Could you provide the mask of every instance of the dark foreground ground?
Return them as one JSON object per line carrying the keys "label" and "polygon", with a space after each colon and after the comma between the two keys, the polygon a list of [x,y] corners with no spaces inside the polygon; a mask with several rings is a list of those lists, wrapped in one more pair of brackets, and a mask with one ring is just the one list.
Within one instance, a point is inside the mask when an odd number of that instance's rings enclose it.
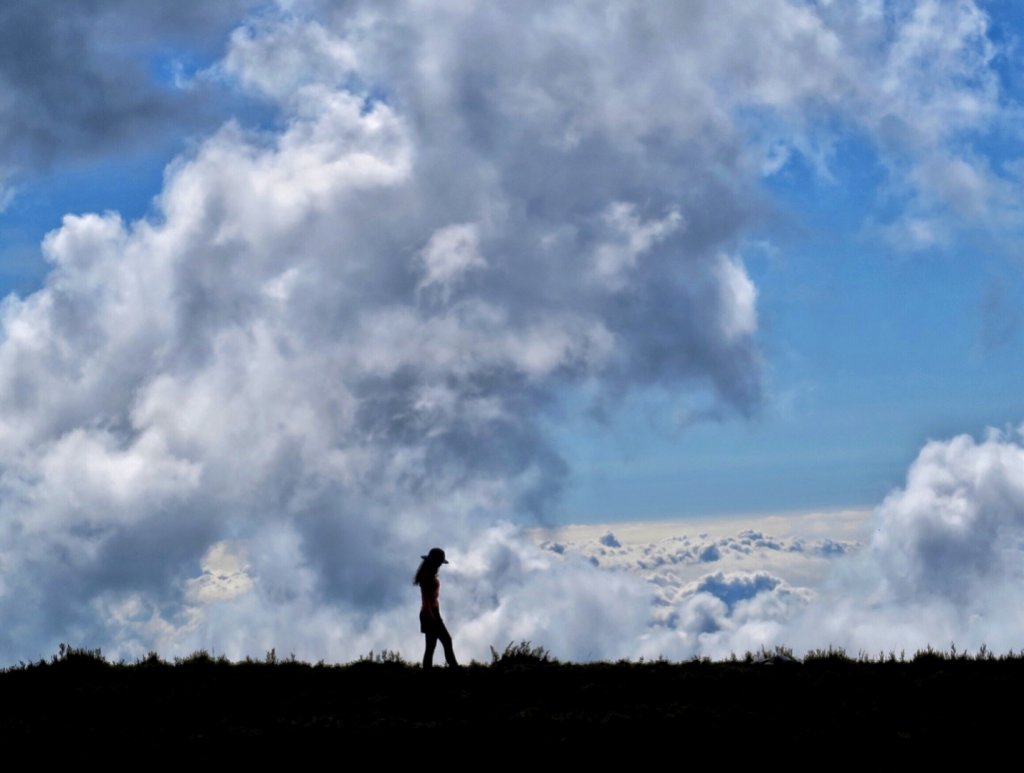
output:
{"label": "dark foreground ground", "polygon": [[275,661],[231,663],[199,654],[172,665],[152,657],[136,665],[110,664],[93,654],[73,650],[51,660],[0,672],[0,741],[7,747],[72,750],[84,758],[141,746],[195,759],[225,751],[293,753],[329,748],[344,756],[371,753],[380,761],[420,755],[447,761],[442,767],[465,768],[475,754],[503,763],[559,751],[577,760],[606,761],[628,753],[636,761],[668,753],[683,768],[707,752],[723,761],[749,755],[769,757],[790,767],[828,767],[883,754],[886,762],[968,751],[978,761],[995,748],[1016,748],[1024,736],[1020,707],[1024,691],[1024,660],[922,657],[906,662],[861,662],[835,657],[788,662],[557,664],[535,657],[506,657],[493,664],[427,671],[387,658],[334,666]]}

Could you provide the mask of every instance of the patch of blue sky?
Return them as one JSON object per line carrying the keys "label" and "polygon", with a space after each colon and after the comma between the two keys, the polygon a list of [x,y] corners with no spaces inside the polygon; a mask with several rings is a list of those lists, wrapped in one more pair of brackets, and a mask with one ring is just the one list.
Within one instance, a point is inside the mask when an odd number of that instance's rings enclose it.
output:
{"label": "patch of blue sky", "polygon": [[[12,197],[0,216],[0,298],[12,292],[24,296],[40,287],[50,267],[42,258],[41,242],[46,233],[59,227],[65,214],[116,211],[128,222],[150,214],[154,197],[161,191],[165,166],[194,143],[230,119],[255,132],[269,132],[280,128],[280,112],[262,100],[257,100],[226,83],[200,75],[209,70],[221,53],[216,50],[205,52],[166,46],[137,55],[146,58],[148,75],[172,97],[194,87],[197,93],[187,95],[197,115],[177,132],[167,132],[118,153],[66,160],[47,170],[24,174],[16,180]],[[187,83],[198,77],[192,87]]]}
{"label": "patch of blue sky", "polygon": [[390,93],[387,89],[373,84],[367,83],[353,75],[349,82],[346,85],[346,89],[353,93],[362,95],[362,100],[361,114],[365,115],[373,110],[378,104],[386,106],[390,105]]}
{"label": "patch of blue sky", "polygon": [[146,54],[146,71],[152,81],[169,89],[189,88],[191,83],[202,73],[213,67],[220,58],[222,52],[213,49],[205,51],[162,44]]}
{"label": "patch of blue sky", "polygon": [[144,216],[150,209],[153,197],[161,190],[164,168],[177,149],[167,146],[160,151],[150,151],[74,164],[65,163],[46,173],[31,177],[18,184],[11,202],[0,216],[0,296],[14,292],[23,296],[39,288],[50,267],[42,258],[41,243],[46,233],[59,227],[65,214],[116,211],[127,221]]}
{"label": "patch of blue sky", "polygon": [[[677,419],[684,410],[671,395],[649,395],[632,400],[603,424],[594,423],[582,408],[554,432],[573,471],[556,519],[567,523],[872,506],[902,482],[908,465],[926,440],[1021,421],[1019,386],[1024,376],[1024,349],[1015,312],[1024,282],[999,253],[984,253],[965,238],[942,249],[907,254],[896,250],[871,223],[899,216],[902,208],[887,195],[887,171],[870,143],[850,132],[832,147],[827,177],[797,153],[763,183],[778,217],[740,248],[758,291],[761,345],[765,355],[765,403],[750,420],[730,415],[692,424]],[[579,405],[586,404],[586,395],[574,395]]]}
{"label": "patch of blue sky", "polygon": [[640,439],[628,458],[618,457],[604,449],[601,459],[573,460],[573,473],[553,520],[568,523],[600,523],[779,512],[856,506],[876,503],[878,492],[884,494],[900,481],[891,472],[893,460],[861,456],[853,448],[827,449],[828,455],[803,443],[789,443],[773,432],[750,433],[743,428],[716,426],[713,433],[696,427],[672,441],[652,442],[650,437]]}
{"label": "patch of blue sky", "polygon": [[1024,27],[1024,5],[1017,0],[981,0],[979,5],[989,15],[988,38],[996,46],[997,54],[990,65],[999,76],[1001,91],[1016,102],[1024,95],[1024,72],[1020,67],[1019,56],[1024,40],[1021,36],[1021,31]]}

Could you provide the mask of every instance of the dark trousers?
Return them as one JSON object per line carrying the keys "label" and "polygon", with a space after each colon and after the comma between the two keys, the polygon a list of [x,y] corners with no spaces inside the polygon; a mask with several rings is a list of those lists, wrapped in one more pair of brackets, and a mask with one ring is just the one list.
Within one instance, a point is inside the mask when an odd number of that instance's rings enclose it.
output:
{"label": "dark trousers", "polygon": [[425,649],[423,661],[423,669],[432,668],[433,657],[437,642],[440,641],[444,650],[446,662],[451,667],[457,667],[458,663],[453,649],[451,637],[440,615],[435,613],[435,617],[432,620],[426,611],[420,611],[421,630],[425,636]]}

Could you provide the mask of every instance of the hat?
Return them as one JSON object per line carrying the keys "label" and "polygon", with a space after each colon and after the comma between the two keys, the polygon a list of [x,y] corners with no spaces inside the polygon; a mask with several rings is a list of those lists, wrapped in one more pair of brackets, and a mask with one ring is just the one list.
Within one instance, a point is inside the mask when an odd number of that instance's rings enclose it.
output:
{"label": "hat", "polygon": [[445,564],[449,563],[446,559],[444,550],[435,547],[431,549],[427,555],[421,556],[421,559],[435,561],[439,564]]}

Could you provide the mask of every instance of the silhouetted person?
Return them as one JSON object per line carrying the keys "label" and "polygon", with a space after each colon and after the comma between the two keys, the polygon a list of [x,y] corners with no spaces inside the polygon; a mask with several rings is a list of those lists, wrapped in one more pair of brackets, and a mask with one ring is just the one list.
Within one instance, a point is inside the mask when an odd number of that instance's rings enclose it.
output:
{"label": "silhouetted person", "polygon": [[423,661],[423,669],[431,668],[436,645],[439,639],[444,649],[446,661],[449,667],[457,667],[458,663],[453,650],[451,637],[441,617],[439,609],[439,593],[440,583],[437,573],[442,564],[447,564],[444,551],[439,548],[432,548],[426,556],[420,556],[423,560],[414,577],[414,584],[420,586],[422,601],[420,616],[421,632],[425,634],[425,649]]}

